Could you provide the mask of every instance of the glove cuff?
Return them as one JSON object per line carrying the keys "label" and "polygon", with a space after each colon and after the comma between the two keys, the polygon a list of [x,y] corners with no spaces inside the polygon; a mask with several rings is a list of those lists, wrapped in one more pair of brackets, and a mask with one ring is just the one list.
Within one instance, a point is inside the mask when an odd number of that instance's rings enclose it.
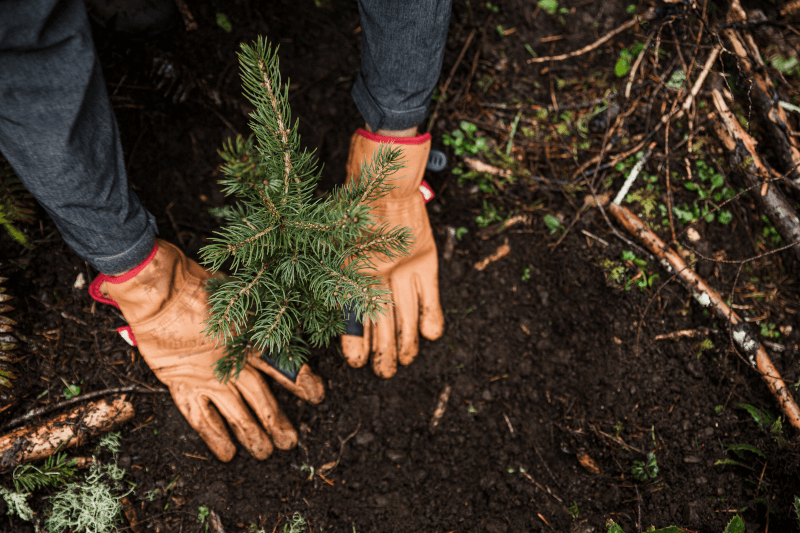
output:
{"label": "glove cuff", "polygon": [[[146,259],[140,264],[124,274],[117,276],[113,276],[101,273],[90,285],[88,289],[90,296],[95,300],[101,303],[112,305],[121,310],[117,302],[111,298],[103,295],[100,288],[103,282],[115,284],[122,283],[131,279],[143,270],[154,258],[158,250],[158,246],[155,242],[153,249]],[[130,325],[116,328],[121,337],[131,346],[136,346],[137,343]]]}
{"label": "glove cuff", "polygon": [[356,135],[360,136],[377,143],[389,143],[401,145],[420,145],[431,140],[431,133],[419,134],[414,137],[395,137],[382,135],[360,128],[356,131]]}

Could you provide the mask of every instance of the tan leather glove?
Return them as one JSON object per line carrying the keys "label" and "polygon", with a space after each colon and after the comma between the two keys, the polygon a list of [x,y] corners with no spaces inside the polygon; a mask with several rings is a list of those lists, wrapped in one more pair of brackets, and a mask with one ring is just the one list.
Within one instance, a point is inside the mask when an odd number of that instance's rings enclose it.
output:
{"label": "tan leather glove", "polygon": [[259,370],[265,372],[300,398],[315,404],[324,399],[324,388],[320,379],[305,364],[295,376],[285,376],[254,352],[237,379],[222,383],[215,379],[213,365],[224,353],[224,346],[218,346],[202,332],[207,312],[207,294],[204,285],[212,275],[168,242],[157,240],[153,252],[142,264],[125,274],[118,276],[99,275],[89,287],[90,294],[95,300],[117,306],[130,325],[117,330],[131,345],[138,345],[141,355],[155,374],[168,388],[179,410],[221,461],[230,461],[237,452],[225,426],[224,418],[239,440],[254,458],[265,459],[270,455],[274,445],[280,449],[290,449],[297,443],[297,434],[279,407]]}
{"label": "tan leather glove", "polygon": [[407,138],[386,137],[360,129],[352,137],[347,166],[347,182],[360,176],[361,168],[365,161],[369,164],[380,143],[391,143],[402,150],[403,168],[392,177],[391,185],[397,187],[373,203],[372,213],[378,224],[388,223],[389,227],[409,226],[415,238],[409,255],[391,261],[381,254],[374,258],[377,272],[369,272],[383,278],[385,286],[390,287],[395,305],[387,309],[375,325],[368,320],[364,323],[362,336],[358,336],[358,328],[352,328],[352,321],[342,339],[343,353],[352,367],[362,367],[372,353],[373,369],[378,376],[388,378],[395,374],[398,360],[403,365],[409,365],[419,352],[419,331],[426,339],[435,340],[443,334],[444,320],[439,300],[437,251],[420,187],[428,158],[431,142],[430,134]]}

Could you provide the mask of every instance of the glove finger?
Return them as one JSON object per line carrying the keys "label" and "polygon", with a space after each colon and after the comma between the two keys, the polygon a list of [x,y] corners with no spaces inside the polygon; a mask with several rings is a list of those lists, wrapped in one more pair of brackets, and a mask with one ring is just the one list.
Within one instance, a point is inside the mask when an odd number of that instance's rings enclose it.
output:
{"label": "glove finger", "polygon": [[171,387],[170,389],[174,402],[187,421],[206,443],[214,455],[222,462],[229,462],[236,455],[236,448],[229,435],[222,418],[214,406],[210,405],[207,399],[192,390],[192,394],[183,394],[182,387]]}
{"label": "glove finger", "polygon": [[284,374],[259,356],[258,352],[252,352],[248,359],[249,364],[268,375],[285,388],[300,398],[314,405],[318,404],[325,398],[325,391],[322,379],[311,371],[310,367],[306,363],[302,366],[293,379]]}
{"label": "glove finger", "polygon": [[359,368],[365,365],[369,357],[371,339],[373,332],[373,325],[370,320],[366,319],[363,324],[363,336],[351,335],[345,334],[341,335],[341,345],[344,356],[350,366],[354,368]]}
{"label": "glove finger", "polygon": [[419,295],[420,314],[419,323],[419,328],[422,335],[429,340],[436,340],[442,336],[444,329],[444,317],[440,303],[438,280],[438,268],[435,244],[432,244],[433,252],[426,255],[424,264],[416,271],[423,274],[418,277],[416,285]]}
{"label": "glove finger", "polygon": [[240,374],[236,386],[244,398],[251,407],[267,432],[271,436],[275,446],[280,449],[285,450],[293,448],[297,443],[298,435],[280,408],[264,380],[254,369],[245,367]]}
{"label": "glove finger", "polygon": [[244,368],[236,385],[229,384],[223,389],[215,390],[211,396],[211,400],[225,419],[239,441],[254,458],[261,460],[266,459],[272,453],[273,447],[269,439],[252,415],[236,388],[242,377],[248,369]]}
{"label": "glove finger", "polygon": [[397,358],[401,365],[409,365],[418,354],[419,346],[418,324],[419,318],[418,276],[414,275],[400,277],[396,275],[392,280],[392,292],[396,305],[394,310],[396,323],[395,328],[397,347]]}
{"label": "glove finger", "polygon": [[395,310],[394,306],[389,306],[385,314],[379,317],[377,324],[370,324],[371,338],[371,349],[373,353],[373,369],[376,375],[385,378],[390,378],[396,373],[397,359],[395,328]]}

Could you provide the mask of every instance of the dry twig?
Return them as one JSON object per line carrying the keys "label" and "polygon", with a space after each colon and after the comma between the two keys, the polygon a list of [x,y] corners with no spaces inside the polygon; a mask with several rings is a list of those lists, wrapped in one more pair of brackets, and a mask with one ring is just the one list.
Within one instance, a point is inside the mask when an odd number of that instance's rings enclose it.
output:
{"label": "dry twig", "polygon": [[689,268],[678,254],[667,248],[664,242],[645,226],[643,222],[625,207],[613,203],[609,205],[608,210],[630,233],[637,236],[653,254],[661,260],[662,265],[670,272],[676,272],[678,277],[700,304],[705,307],[711,307],[720,318],[730,322],[733,326],[733,337],[743,351],[749,356],[750,364],[760,372],[790,423],[800,430],[800,411],[786,385],[761,344],[744,328],[742,319],[725,303],[717,292],[709,286]]}

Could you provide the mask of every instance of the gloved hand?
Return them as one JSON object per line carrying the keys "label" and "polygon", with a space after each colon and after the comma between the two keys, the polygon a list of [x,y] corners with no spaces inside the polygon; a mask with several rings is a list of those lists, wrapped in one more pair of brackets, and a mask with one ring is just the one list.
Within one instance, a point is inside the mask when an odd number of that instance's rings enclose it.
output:
{"label": "gloved hand", "polygon": [[430,134],[407,138],[386,137],[360,129],[352,137],[347,166],[347,182],[360,176],[361,168],[365,161],[369,164],[380,143],[392,143],[403,151],[404,168],[395,174],[390,184],[396,188],[383,197],[373,202],[372,214],[378,224],[388,223],[389,228],[408,225],[415,239],[408,255],[390,260],[381,254],[374,258],[377,272],[369,273],[383,278],[383,284],[391,289],[394,305],[387,308],[376,324],[366,321],[361,332],[351,324],[342,338],[342,349],[349,364],[354,367],[362,367],[372,353],[373,371],[380,377],[389,378],[395,374],[398,360],[403,365],[409,365],[419,352],[419,331],[426,339],[435,340],[443,334],[444,320],[439,300],[437,251],[420,187],[430,150],[431,140]]}
{"label": "gloved hand", "polygon": [[152,253],[144,262],[129,272],[119,276],[100,275],[90,284],[89,293],[95,300],[117,306],[130,325],[117,330],[131,345],[138,345],[141,355],[155,374],[168,388],[179,410],[221,461],[230,461],[237,451],[225,427],[224,418],[238,439],[255,459],[265,459],[270,455],[274,445],[280,449],[290,449],[297,443],[297,434],[282,412],[259,370],[271,376],[300,398],[315,404],[324,399],[324,388],[321,380],[305,364],[293,379],[284,375],[263,360],[257,352],[251,353],[247,363],[236,380],[232,378],[226,383],[219,382],[214,375],[213,365],[224,353],[224,346],[215,346],[215,342],[203,333],[207,311],[207,293],[204,286],[211,274],[170,244],[158,239]]}

